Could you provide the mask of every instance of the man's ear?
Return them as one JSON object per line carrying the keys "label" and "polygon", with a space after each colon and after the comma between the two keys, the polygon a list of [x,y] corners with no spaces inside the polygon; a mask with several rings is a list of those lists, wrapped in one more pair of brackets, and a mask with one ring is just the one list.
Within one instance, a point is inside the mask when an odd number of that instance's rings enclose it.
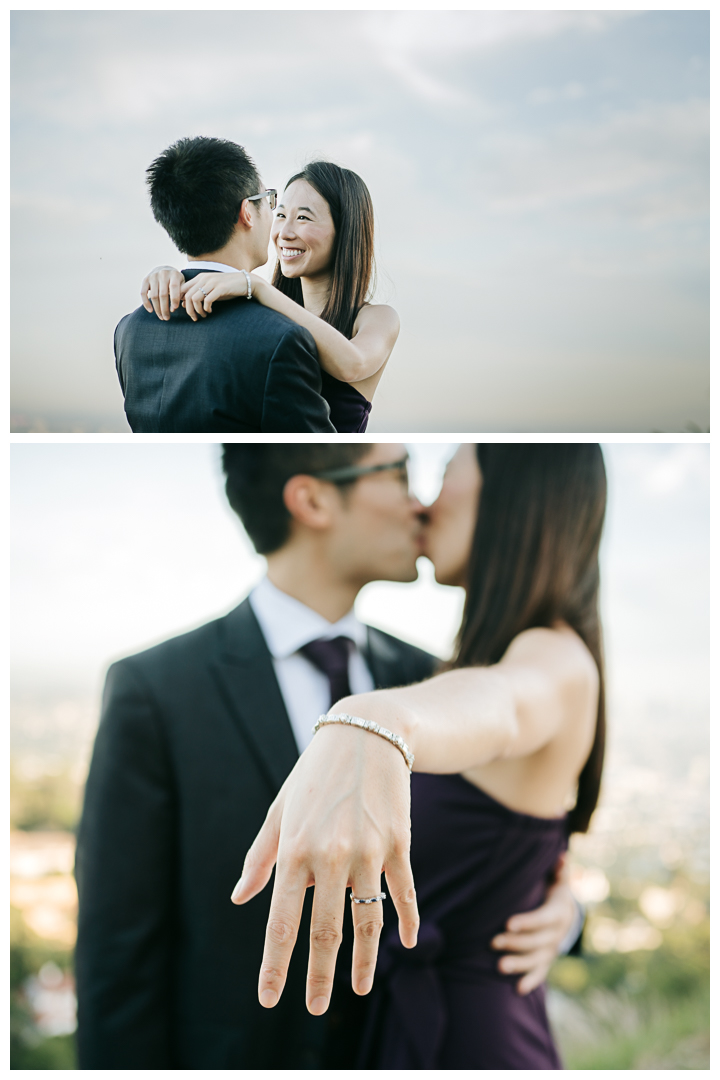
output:
{"label": "man's ear", "polygon": [[251,208],[251,204],[249,199],[244,199],[241,204],[237,222],[238,226],[245,229],[251,229],[255,224],[255,220],[253,216],[253,212]]}
{"label": "man's ear", "polygon": [[331,526],[334,520],[339,500],[339,494],[334,486],[323,482],[312,476],[299,474],[292,477],[287,481],[283,491],[283,499],[287,509],[295,521],[313,530],[324,530]]}

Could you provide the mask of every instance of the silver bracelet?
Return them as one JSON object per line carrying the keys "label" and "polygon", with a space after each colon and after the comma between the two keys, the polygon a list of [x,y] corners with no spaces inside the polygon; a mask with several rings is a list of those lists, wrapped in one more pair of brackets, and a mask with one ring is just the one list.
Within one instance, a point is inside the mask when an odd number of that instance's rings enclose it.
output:
{"label": "silver bracelet", "polygon": [[313,727],[313,735],[317,732],[319,728],[326,725],[339,723],[362,728],[383,738],[392,743],[402,754],[411,773],[414,760],[414,756],[405,742],[401,737],[385,728],[379,726],[375,722],[347,714],[322,714]]}
{"label": "silver bracelet", "polygon": [[252,285],[250,275],[246,270],[242,269],[241,272],[245,275],[247,284],[247,290],[246,299],[251,301],[252,297]]}

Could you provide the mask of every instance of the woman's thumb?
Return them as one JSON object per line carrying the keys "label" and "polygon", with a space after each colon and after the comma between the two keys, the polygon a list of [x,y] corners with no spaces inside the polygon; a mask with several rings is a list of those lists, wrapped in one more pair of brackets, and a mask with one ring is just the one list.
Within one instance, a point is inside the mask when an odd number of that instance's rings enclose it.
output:
{"label": "woman's thumb", "polygon": [[246,856],[241,877],[232,892],[231,899],[234,904],[243,904],[262,891],[270,879],[277,858],[280,816],[273,806]]}

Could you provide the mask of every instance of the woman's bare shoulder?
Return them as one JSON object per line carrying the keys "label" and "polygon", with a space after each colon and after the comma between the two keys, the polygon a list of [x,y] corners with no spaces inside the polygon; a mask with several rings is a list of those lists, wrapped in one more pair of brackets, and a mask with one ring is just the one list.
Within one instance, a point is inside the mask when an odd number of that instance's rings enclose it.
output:
{"label": "woman's bare shoulder", "polygon": [[356,320],[356,330],[367,327],[389,333],[394,332],[396,337],[400,327],[400,320],[397,311],[389,305],[366,303],[359,311]]}
{"label": "woman's bare shoulder", "polygon": [[563,622],[551,628],[535,627],[520,633],[513,640],[500,663],[525,665],[540,664],[577,686],[585,687],[591,694],[597,693],[599,674],[596,662],[589,648],[576,631]]}

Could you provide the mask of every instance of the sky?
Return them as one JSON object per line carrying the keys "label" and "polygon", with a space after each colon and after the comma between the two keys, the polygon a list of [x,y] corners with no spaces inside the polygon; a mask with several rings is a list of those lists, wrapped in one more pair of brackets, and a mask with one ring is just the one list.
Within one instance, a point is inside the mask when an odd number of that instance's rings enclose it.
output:
{"label": "sky", "polygon": [[182,261],[150,214],[143,173],[155,156],[180,136],[211,135],[239,141],[255,157],[266,185],[277,187],[308,160],[324,156],[361,173],[375,203],[379,277],[376,298],[398,308],[401,335],[374,402],[370,432],[639,431],[708,430],[709,270],[708,272],[709,12],[698,11],[616,12],[265,12],[23,11],[12,15],[12,396],[16,430],[127,431],[112,353],[113,328],[137,303],[140,280],[157,263]]}
{"label": "sky", "polygon": [[[15,730],[25,751],[34,737],[55,740],[62,727],[73,746],[80,742],[87,752],[97,721],[101,686],[108,663],[230,611],[263,573],[264,561],[256,555],[224,497],[218,445],[192,444],[15,444],[11,447],[13,648],[12,665]],[[668,737],[678,738],[678,729],[704,747],[708,691],[709,446],[697,444],[612,444],[604,446],[609,482],[608,516],[601,554],[601,600],[606,642],[611,736],[620,729],[637,739]],[[430,564],[422,558],[419,581],[410,585],[375,582],[361,592],[357,607],[360,618],[443,656],[449,656],[462,609],[462,590],[436,585]],[[453,444],[411,444],[412,483],[426,504],[436,496]]]}

